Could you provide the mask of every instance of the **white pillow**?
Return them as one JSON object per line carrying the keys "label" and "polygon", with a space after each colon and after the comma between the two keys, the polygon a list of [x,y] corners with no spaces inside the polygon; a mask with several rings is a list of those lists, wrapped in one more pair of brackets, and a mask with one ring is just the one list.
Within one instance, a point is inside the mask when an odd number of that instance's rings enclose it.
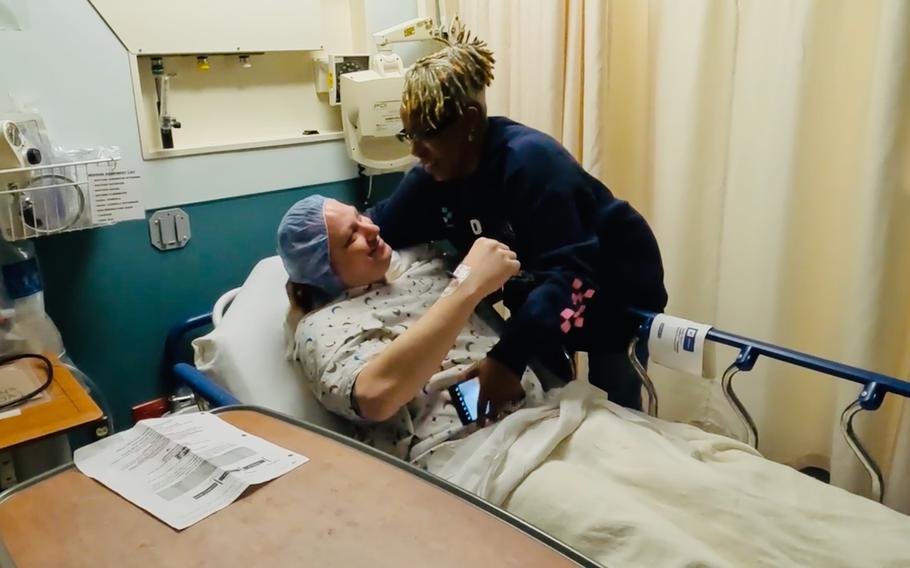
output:
{"label": "white pillow", "polygon": [[196,367],[228,390],[243,403],[260,405],[342,433],[350,432],[350,426],[340,418],[327,412],[315,398],[306,384],[300,367],[286,359],[284,324],[289,304],[285,289],[287,275],[278,256],[263,259],[255,266],[218,326],[210,333],[193,341]]}

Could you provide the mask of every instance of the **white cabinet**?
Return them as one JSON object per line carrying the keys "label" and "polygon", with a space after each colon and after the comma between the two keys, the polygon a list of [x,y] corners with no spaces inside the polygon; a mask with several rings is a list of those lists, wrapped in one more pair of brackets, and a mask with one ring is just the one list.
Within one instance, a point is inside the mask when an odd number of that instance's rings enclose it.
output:
{"label": "white cabinet", "polygon": [[323,48],[321,0],[90,0],[94,7],[129,51],[134,54],[180,54],[257,52],[318,50]]}

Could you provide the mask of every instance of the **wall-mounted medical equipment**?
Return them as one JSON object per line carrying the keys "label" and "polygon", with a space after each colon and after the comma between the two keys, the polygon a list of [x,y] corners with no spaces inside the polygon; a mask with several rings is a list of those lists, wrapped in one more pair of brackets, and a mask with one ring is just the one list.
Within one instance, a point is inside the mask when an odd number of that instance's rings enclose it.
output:
{"label": "wall-mounted medical equipment", "polygon": [[329,41],[332,52],[352,51],[349,3],[320,0],[259,0],[254,5],[240,0],[159,0],[153,3],[136,0],[89,0],[128,52],[143,158],[156,159],[208,153],[290,145],[342,139],[341,122],[336,109],[325,104],[325,97],[314,89],[314,59]]}
{"label": "wall-mounted medical equipment", "polygon": [[336,78],[341,91],[341,115],[347,151],[350,158],[365,167],[368,173],[399,171],[409,168],[415,160],[410,153],[410,146],[398,136],[402,128],[399,112],[404,80],[405,70],[401,57],[391,50],[394,43],[433,40],[436,32],[431,18],[416,18],[374,34],[373,39],[378,51],[370,59],[370,69],[345,73]]}
{"label": "wall-mounted medical equipment", "polygon": [[330,54],[329,55],[315,58],[314,79],[317,93],[328,93],[328,101],[331,106],[337,106],[341,104],[341,93],[339,79],[344,74],[367,70],[370,66],[370,54]]}
{"label": "wall-mounted medical equipment", "polygon": [[341,139],[341,123],[337,109],[325,104],[324,97],[314,90],[314,52],[282,51],[235,54],[207,54],[207,70],[201,70],[196,55],[138,55],[131,62],[142,152],[144,159],[156,159],[219,152],[281,146]]}
{"label": "wall-mounted medical equipment", "polygon": [[[168,75],[165,71],[162,57],[153,57],[151,60],[151,68],[155,83],[155,88],[157,99],[156,105],[158,114],[158,120],[161,137],[161,143],[163,148],[173,148],[173,128],[181,128],[181,124],[176,118],[170,114],[168,104],[170,88],[170,80],[173,75]],[[208,66],[207,59],[206,60],[206,66]]]}
{"label": "wall-mounted medical equipment", "polygon": [[107,210],[107,202],[102,203],[95,192],[99,185],[92,178],[94,174],[116,171],[118,158],[115,148],[68,151],[58,150],[52,147],[41,118],[33,114],[9,113],[0,115],[0,237],[8,241],[13,241],[91,227],[108,222],[98,215],[101,208]]}

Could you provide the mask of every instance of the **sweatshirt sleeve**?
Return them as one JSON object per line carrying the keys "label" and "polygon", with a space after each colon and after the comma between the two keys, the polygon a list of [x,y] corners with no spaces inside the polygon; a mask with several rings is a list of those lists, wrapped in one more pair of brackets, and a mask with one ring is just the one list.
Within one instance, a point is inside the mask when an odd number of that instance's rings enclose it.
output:
{"label": "sweatshirt sleeve", "polygon": [[405,175],[392,195],[364,213],[380,228],[380,235],[392,248],[401,249],[442,239],[445,231],[437,188],[433,187],[435,181],[419,166],[415,166]]}
{"label": "sweatshirt sleeve", "polygon": [[582,186],[588,182],[582,168],[567,153],[550,151],[546,148],[532,148],[505,180],[512,196],[513,208],[510,217],[524,256],[535,259],[533,266],[522,267],[536,276],[537,284],[517,311],[513,311],[498,344],[488,354],[520,375],[538,347],[564,343],[567,335],[584,326],[586,304],[600,292],[594,276],[600,247],[593,220],[596,207],[589,189]]}

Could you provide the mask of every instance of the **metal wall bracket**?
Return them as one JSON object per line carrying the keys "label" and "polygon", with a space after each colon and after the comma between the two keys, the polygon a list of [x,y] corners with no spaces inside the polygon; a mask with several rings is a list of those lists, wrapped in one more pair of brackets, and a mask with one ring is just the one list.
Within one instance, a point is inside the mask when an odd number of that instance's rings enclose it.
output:
{"label": "metal wall bracket", "polygon": [[149,232],[151,243],[157,250],[166,251],[183,248],[187,245],[191,237],[190,223],[188,216],[180,207],[156,211],[149,219]]}

